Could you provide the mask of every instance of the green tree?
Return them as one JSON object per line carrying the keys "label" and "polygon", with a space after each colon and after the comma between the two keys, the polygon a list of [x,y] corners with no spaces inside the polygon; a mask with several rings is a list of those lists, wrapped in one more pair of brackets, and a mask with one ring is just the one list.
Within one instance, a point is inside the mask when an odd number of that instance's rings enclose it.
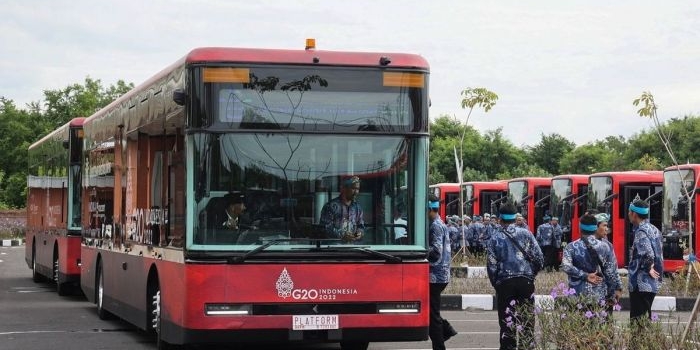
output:
{"label": "green tree", "polygon": [[[0,97],[0,169],[4,170],[4,175],[0,181],[0,202],[10,207],[23,207],[26,199],[23,188],[26,184],[27,160],[27,150],[33,135],[32,131],[29,126],[31,125],[29,113],[23,110],[17,109],[13,101]],[[18,183],[23,184],[20,189],[16,188]]]}
{"label": "green tree", "polygon": [[562,158],[573,150],[576,146],[574,142],[570,141],[563,136],[557,133],[552,133],[548,135],[542,133],[540,142],[534,146],[527,148],[531,161],[540,168],[551,174],[561,174],[559,163],[561,158]]}
{"label": "green tree", "polygon": [[571,174],[591,174],[606,171],[610,171],[610,164],[614,154],[599,144],[593,143],[589,143],[575,148],[575,149],[563,157],[560,162],[560,169],[562,173]]}
{"label": "green tree", "polygon": [[114,85],[105,88],[99,79],[96,80],[89,77],[85,77],[84,84],[74,83],[62,89],[54,90],[44,90],[44,111],[43,115],[47,126],[52,130],[64,124],[73,118],[78,117],[88,117],[134,87],[133,83],[126,83],[120,80]]}

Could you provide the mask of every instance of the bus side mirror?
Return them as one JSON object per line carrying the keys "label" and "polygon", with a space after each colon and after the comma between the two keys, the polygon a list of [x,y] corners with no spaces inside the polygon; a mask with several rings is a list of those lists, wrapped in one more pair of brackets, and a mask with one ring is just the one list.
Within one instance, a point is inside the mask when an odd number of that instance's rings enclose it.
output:
{"label": "bus side mirror", "polygon": [[183,106],[185,105],[186,98],[186,94],[184,90],[182,89],[175,89],[173,92],[173,96],[172,98],[174,102],[178,105]]}

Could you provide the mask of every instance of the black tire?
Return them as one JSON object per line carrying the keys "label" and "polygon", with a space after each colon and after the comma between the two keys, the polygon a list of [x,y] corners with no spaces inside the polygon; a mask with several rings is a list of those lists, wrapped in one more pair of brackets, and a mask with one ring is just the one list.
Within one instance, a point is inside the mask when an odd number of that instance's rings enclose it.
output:
{"label": "black tire", "polygon": [[162,333],[161,310],[162,303],[160,286],[157,283],[150,298],[151,302],[150,314],[151,316],[151,326],[155,333],[156,339],[156,346],[158,350],[170,350],[183,349],[183,346],[174,345],[166,342],[162,337]]}
{"label": "black tire", "polygon": [[36,250],[35,245],[36,247],[36,243],[34,240],[32,248],[32,278],[33,282],[38,283],[42,282],[44,280],[42,276],[37,272],[36,265]]}
{"label": "black tire", "polygon": [[58,264],[59,264],[58,254],[57,253],[54,257],[53,264],[53,269],[52,273],[53,279],[56,285],[56,290],[59,296],[64,296],[68,294],[68,287],[65,283],[61,283],[59,277],[59,268]]}
{"label": "black tire", "polygon": [[369,345],[369,342],[356,341],[341,341],[340,344],[340,349],[343,350],[367,350]]}
{"label": "black tire", "polygon": [[101,264],[98,264],[96,280],[95,301],[96,299],[97,313],[98,317],[102,320],[107,320],[112,318],[112,314],[104,308],[104,283],[103,270]]}

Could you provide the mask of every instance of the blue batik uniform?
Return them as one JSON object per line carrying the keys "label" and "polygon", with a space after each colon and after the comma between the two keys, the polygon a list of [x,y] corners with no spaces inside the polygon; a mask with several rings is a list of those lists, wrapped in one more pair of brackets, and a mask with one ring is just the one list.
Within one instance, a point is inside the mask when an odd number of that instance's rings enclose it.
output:
{"label": "blue batik uniform", "polygon": [[[597,300],[603,300],[613,294],[615,290],[620,289],[620,279],[617,273],[617,263],[613,252],[610,245],[597,239],[592,235],[583,235],[582,237],[567,245],[564,249],[561,268],[568,276],[568,281],[569,287],[574,289],[577,295],[588,296],[593,297]],[[603,275],[604,282],[597,285],[587,282],[588,274],[597,272]],[[591,254],[583,241],[584,239],[590,243],[592,249],[596,251],[602,265],[602,270],[598,261]]]}
{"label": "blue batik uniform", "polygon": [[541,269],[543,265],[543,254],[534,237],[528,230],[509,225],[506,229],[514,239],[532,259],[530,262],[526,257],[505,234],[503,226],[499,226],[492,234],[487,246],[487,271],[491,284],[495,287],[507,279],[518,277],[523,277],[534,281],[536,275]]}
{"label": "blue batik uniform", "polygon": [[554,227],[549,223],[545,223],[540,225],[537,229],[537,241],[540,247],[550,246],[559,247],[555,244],[556,240],[554,231]]}
{"label": "blue batik uniform", "polygon": [[[612,282],[608,284],[608,297],[610,297],[614,294],[616,290],[622,290],[622,282],[620,277],[618,273],[615,273],[614,278]],[[614,248],[612,244],[607,238],[603,237],[600,241],[604,243],[608,246],[612,253],[613,265],[617,268],[618,264],[614,250]]]}
{"label": "blue batik uniform", "polygon": [[456,251],[460,249],[461,245],[460,229],[458,226],[450,225],[449,227],[448,225],[448,230],[450,239],[452,250]]}
{"label": "blue batik uniform", "polygon": [[342,238],[346,232],[355,233],[359,231],[364,231],[365,227],[363,216],[363,212],[359,204],[354,200],[348,205],[344,204],[340,197],[336,197],[324,205],[321,212],[320,223],[324,228],[329,238]]}
{"label": "blue batik uniform", "polygon": [[[634,239],[630,254],[628,287],[630,292],[646,292],[657,293],[662,283],[663,262],[661,236],[658,229],[647,220],[643,220],[640,225],[634,228]],[[652,278],[648,271],[653,267],[661,276],[657,279]]]}
{"label": "blue batik uniform", "polygon": [[451,251],[449,230],[439,217],[437,217],[430,223],[429,230],[430,248],[429,255],[429,260],[430,264],[429,268],[430,274],[430,283],[449,283],[450,276]]}
{"label": "blue batik uniform", "polygon": [[482,243],[480,237],[485,230],[485,226],[480,222],[473,222],[469,227],[467,233],[467,238],[471,247],[478,247],[482,246]]}
{"label": "blue batik uniform", "polygon": [[563,233],[562,226],[558,224],[554,225],[549,224],[553,230],[554,247],[557,248],[561,247],[562,243]]}

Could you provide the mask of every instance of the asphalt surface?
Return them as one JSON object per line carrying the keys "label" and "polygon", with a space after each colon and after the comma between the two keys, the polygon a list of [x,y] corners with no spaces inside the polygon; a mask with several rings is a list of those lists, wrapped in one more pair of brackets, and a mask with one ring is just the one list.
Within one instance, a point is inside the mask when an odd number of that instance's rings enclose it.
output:
{"label": "asphalt surface", "polygon": [[[93,304],[88,302],[77,290],[74,296],[57,296],[54,285],[49,283],[34,283],[31,278],[31,272],[24,260],[24,247],[0,247],[0,350],[49,349],[126,349],[135,350],[156,348],[153,336],[137,330],[125,322],[118,320],[103,321],[98,318]],[[465,310],[463,311],[443,311],[443,317],[447,318],[460,333],[447,342],[448,349],[498,349],[498,326],[496,311]],[[431,349],[431,344],[428,340],[421,342],[389,343],[370,343],[370,349]],[[218,349],[301,349],[302,347],[283,344],[277,344],[273,346],[243,346],[218,347]],[[338,349],[338,344],[323,344],[303,347],[313,349]],[[627,312],[620,312],[615,315],[623,319],[627,316]],[[687,319],[689,313],[676,313],[683,319]],[[211,349],[212,347],[201,346],[194,348]],[[663,319],[666,314],[660,313]]]}

